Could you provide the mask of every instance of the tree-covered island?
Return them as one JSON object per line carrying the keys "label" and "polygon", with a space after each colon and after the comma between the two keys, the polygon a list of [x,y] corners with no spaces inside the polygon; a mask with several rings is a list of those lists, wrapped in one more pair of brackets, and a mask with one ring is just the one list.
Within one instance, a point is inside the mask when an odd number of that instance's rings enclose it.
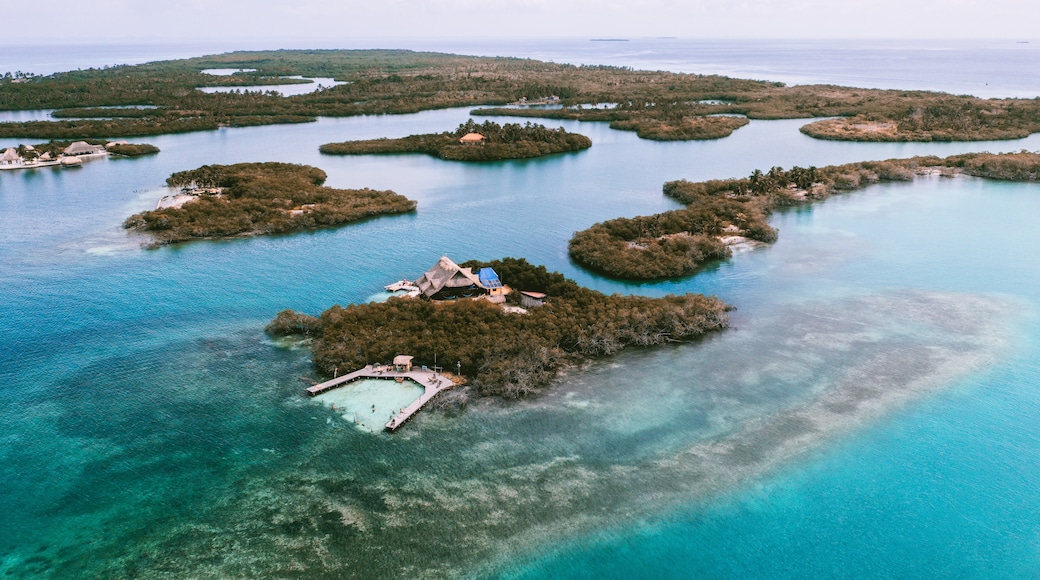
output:
{"label": "tree-covered island", "polygon": [[576,233],[569,242],[569,255],[583,267],[617,279],[638,280],[664,279],[691,275],[706,263],[730,257],[730,246],[773,242],[778,234],[767,222],[768,214],[776,209],[825,199],[833,194],[852,191],[878,182],[909,181],[922,174],[965,175],[1012,181],[1037,181],[1040,177],[1040,154],[1022,152],[1015,154],[972,153],[941,158],[932,156],[854,163],[837,166],[783,169],[775,167],[764,173],[758,169],[748,177],[695,183],[683,180],[664,183],[663,193],[687,205],[683,208],[648,216],[608,220]]}
{"label": "tree-covered island", "polygon": [[723,138],[749,123],[747,116],[730,114],[696,115],[684,106],[655,108],[651,110],[634,110],[629,106],[605,108],[578,106],[560,109],[479,108],[471,112],[475,115],[526,117],[594,122],[609,122],[611,129],[633,131],[642,139],[662,141],[706,140]]}
{"label": "tree-covered island", "polygon": [[181,195],[167,206],[133,215],[124,222],[124,228],[149,234],[155,246],[197,239],[206,239],[280,233],[340,225],[376,216],[405,213],[416,210],[416,202],[394,192],[365,189],[337,189],[323,186],[326,179],[325,172],[313,166],[269,162],[228,165],[208,165],[192,170],[174,173],[167,180],[167,185],[181,189]]}
{"label": "tree-covered island", "polygon": [[548,387],[563,367],[593,358],[612,355],[628,347],[640,347],[693,340],[711,331],[725,329],[728,324],[727,305],[717,298],[691,294],[654,298],[605,294],[582,287],[562,275],[519,259],[508,258],[489,262],[470,262],[459,265],[468,269],[493,268],[504,284],[518,290],[536,291],[547,295],[545,304],[523,314],[509,312],[485,299],[428,300],[421,298],[390,298],[387,302],[333,306],[317,318],[286,309],[266,329],[275,336],[300,335],[311,337],[315,370],[331,377],[335,370],[355,369],[379,361],[388,362],[403,352],[415,357],[415,363],[433,366],[437,360],[456,371],[455,363],[461,363],[461,374],[470,380],[477,394],[516,399]]}
{"label": "tree-covered island", "polygon": [[490,121],[478,124],[471,119],[452,132],[416,135],[395,139],[388,138],[324,144],[319,148],[322,154],[348,155],[419,153],[431,155],[445,160],[462,161],[492,161],[533,158],[553,154],[579,151],[591,147],[591,140],[583,135],[568,132],[561,128],[551,129],[539,124],[527,123],[523,125],[507,123],[503,126]]}
{"label": "tree-covered island", "polygon": [[[648,139],[676,140],[722,138],[752,119],[840,118],[806,125],[804,133],[818,138],[852,140],[983,140],[1020,138],[1040,130],[1040,101],[1033,99],[987,99],[923,91],[861,89],[827,85],[785,86],[781,83],[730,78],[722,76],[634,70],[624,67],[559,64],[519,58],[477,57],[399,50],[313,50],[297,51],[240,52],[186,59],[19,78],[0,78],[0,110],[54,109],[59,120],[0,124],[0,137],[73,138],[153,135],[236,127],[314,121],[317,117],[408,113],[450,107],[500,107],[512,103],[550,102],[563,108],[497,108],[477,111],[502,115],[611,122],[616,129],[631,130]],[[296,81],[284,76],[332,77],[344,84],[286,98],[274,92],[248,91],[247,86]],[[247,87],[241,92],[207,94],[196,89],[211,86]],[[212,68],[255,69],[225,77],[200,72]],[[613,105],[607,108],[588,107],[598,102]]]}
{"label": "tree-covered island", "polygon": [[109,153],[123,157],[140,157],[159,153],[159,148],[153,145],[141,143],[140,144],[130,143],[111,143],[105,146]]}

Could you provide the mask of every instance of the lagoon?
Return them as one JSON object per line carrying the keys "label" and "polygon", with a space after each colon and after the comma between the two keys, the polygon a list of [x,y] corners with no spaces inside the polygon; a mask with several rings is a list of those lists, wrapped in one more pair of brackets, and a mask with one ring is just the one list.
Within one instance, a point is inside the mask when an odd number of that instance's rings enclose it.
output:
{"label": "lagoon", "polygon": [[[445,131],[468,119],[468,109],[363,117],[148,138],[163,151],[150,158],[97,160],[78,170],[0,173],[0,425],[5,439],[0,451],[0,569],[16,577],[294,575],[294,571],[375,577],[410,574],[435,576],[580,577],[671,573],[755,577],[827,576],[860,569],[867,575],[1033,576],[1040,560],[1032,534],[1038,524],[1037,408],[1040,267],[1032,255],[1040,204],[1037,185],[936,178],[879,186],[773,216],[781,239],[688,279],[640,284],[614,282],[580,270],[567,260],[566,240],[595,221],[677,207],[660,193],[664,180],[736,177],[771,166],[821,165],[922,154],[1040,149],[1039,136],[1012,142],[883,144],[818,142],[797,132],[803,121],[755,121],[718,142],[656,143],[594,123],[558,123],[594,140],[589,151],[537,160],[461,165],[421,156],[335,157],[318,154],[320,143]],[[735,306],[733,329],[694,344],[630,353],[569,372],[545,397],[516,404],[477,400],[461,413],[424,412],[395,435],[360,430],[329,407],[305,397],[299,377],[311,374],[307,350],[267,339],[261,329],[283,307],[316,314],[332,304],[365,301],[390,281],[415,277],[445,253],[459,260],[523,256],[598,290],[653,295],[689,291],[715,294]],[[153,207],[168,174],[206,164],[285,160],[321,167],[331,187],[391,189],[419,201],[418,213],[296,235],[189,244],[146,251],[119,226],[127,215]]]}
{"label": "lagoon", "polygon": [[[317,77],[305,77],[298,75],[292,75],[284,78],[306,80],[306,83],[265,85],[235,86],[199,87],[198,90],[205,93],[225,93],[237,91],[242,92],[274,92],[283,97],[306,94],[340,85],[346,83],[337,81],[333,78]],[[208,71],[245,70],[250,69],[208,69]]]}

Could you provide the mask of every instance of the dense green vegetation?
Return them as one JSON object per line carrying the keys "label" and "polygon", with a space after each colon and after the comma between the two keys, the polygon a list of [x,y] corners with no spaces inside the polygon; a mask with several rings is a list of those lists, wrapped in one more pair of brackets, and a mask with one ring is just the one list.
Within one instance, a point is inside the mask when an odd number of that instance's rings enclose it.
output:
{"label": "dense green vegetation", "polygon": [[160,151],[158,147],[148,144],[134,144],[129,143],[125,144],[118,144],[106,145],[106,150],[113,154],[126,157],[136,157],[155,154]]}
{"label": "dense green vegetation", "polygon": [[[551,154],[577,151],[591,147],[592,143],[587,136],[566,132],[563,128],[549,129],[539,124],[507,124],[503,126],[490,121],[478,125],[471,119],[450,133],[412,135],[404,138],[351,141],[321,145],[320,151],[325,154],[348,155],[414,153],[424,153],[446,160],[469,161],[491,161],[533,158]],[[479,144],[461,144],[459,139],[468,133],[477,133],[485,137],[484,142]]]}
{"label": "dense green vegetation", "polygon": [[471,262],[462,265],[472,267],[493,266],[505,284],[514,288],[544,292],[550,296],[546,305],[532,310],[526,315],[505,313],[501,308],[483,300],[462,300],[442,302],[393,297],[386,302],[332,307],[316,318],[284,310],[266,329],[273,335],[303,334],[317,337],[312,345],[316,370],[330,376],[334,369],[357,368],[376,362],[389,362],[395,355],[406,353],[415,356],[415,363],[433,365],[436,356],[441,363],[460,361],[462,374],[470,379],[478,393],[516,399],[548,386],[562,366],[593,357],[612,355],[629,346],[646,346],[694,339],[709,331],[723,329],[728,325],[727,306],[717,298],[689,294],[659,298],[613,295],[609,296],[580,286],[561,275],[519,259],[508,258],[487,263]]}
{"label": "dense green vegetation", "polygon": [[175,173],[166,181],[169,186],[186,188],[187,193],[195,192],[196,199],[178,208],[164,208],[133,215],[125,221],[124,227],[147,233],[160,245],[196,239],[279,233],[344,224],[375,216],[411,212],[417,203],[391,191],[333,189],[322,185],[327,175],[321,170],[310,166],[279,163],[242,163],[233,165],[207,165],[194,170]]}
{"label": "dense green vegetation", "polygon": [[746,178],[701,182],[675,181],[664,184],[664,194],[688,205],[684,208],[649,216],[621,218],[599,223],[574,235],[568,245],[571,257],[584,267],[615,278],[645,280],[689,275],[708,262],[728,257],[730,253],[720,238],[730,235],[768,243],[776,240],[777,232],[767,224],[768,213],[776,208],[823,199],[835,193],[854,190],[878,182],[912,180],[916,174],[933,170],[948,175],[958,173],[1001,180],[1036,181],[1040,173],[1040,154],[1023,152],[1016,154],[975,153],[946,157],[920,157],[815,168],[773,168],[766,173],[757,170]]}
{"label": "dense green vegetation", "polygon": [[[858,117],[849,126],[871,123],[855,131],[838,131],[830,124],[808,126],[807,135],[843,139],[883,138],[895,140],[948,139],[1008,139],[1040,131],[1040,101],[1029,99],[985,99],[919,91],[854,89],[827,85],[784,86],[779,83],[603,66],[578,66],[512,58],[471,57],[397,50],[240,52],[180,60],[68,72],[48,76],[0,79],[0,110],[57,109],[57,117],[86,117],[90,119],[0,124],[0,137],[68,138],[134,136],[213,129],[220,127],[311,121],[320,116],[402,113],[457,106],[500,106],[525,97],[534,100],[556,95],[565,109],[499,109],[494,114],[606,121],[650,139],[697,139],[721,137],[736,129],[744,120],[709,115],[741,115],[751,119],[826,117]],[[278,78],[285,75],[332,77],[348,83],[291,98],[257,91],[206,94],[194,88],[205,86],[244,86],[296,81]],[[201,74],[206,68],[253,68],[256,72],[222,76]],[[587,103],[615,103],[614,109],[575,109]],[[874,125],[897,128],[889,136]],[[156,108],[128,109],[145,104]]]}

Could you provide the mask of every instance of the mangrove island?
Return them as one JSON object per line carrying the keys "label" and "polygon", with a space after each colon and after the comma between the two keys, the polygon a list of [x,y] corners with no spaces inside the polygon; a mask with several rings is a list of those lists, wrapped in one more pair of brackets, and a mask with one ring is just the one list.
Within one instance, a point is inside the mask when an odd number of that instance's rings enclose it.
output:
{"label": "mangrove island", "polygon": [[942,158],[932,156],[854,163],[837,166],[783,169],[775,166],[767,172],[756,170],[747,178],[693,182],[682,180],[664,183],[664,194],[688,205],[683,208],[649,216],[608,220],[576,233],[569,242],[569,255],[584,268],[618,279],[649,280],[689,276],[708,262],[729,258],[733,247],[770,243],[777,239],[777,233],[767,222],[768,214],[775,209],[822,200],[836,193],[849,192],[878,182],[911,181],[916,175],[937,174],[950,176],[960,174],[1008,181],[1036,181],[1040,176],[1040,154],[1024,152],[1013,154],[970,153]]}
{"label": "mangrove island", "polygon": [[469,380],[476,394],[514,399],[533,394],[549,385],[563,367],[598,357],[613,355],[625,348],[688,341],[728,326],[728,306],[717,298],[688,294],[651,298],[639,296],[606,295],[583,287],[559,274],[514,258],[483,262],[471,261],[459,265],[445,257],[414,283],[418,291],[414,297],[391,297],[385,302],[333,306],[317,318],[285,309],[266,328],[274,336],[303,336],[312,338],[313,364],[317,372],[331,377],[337,370],[362,368],[371,363],[388,362],[405,352],[418,364],[434,366],[437,361]]}
{"label": "mangrove island", "polygon": [[746,116],[734,114],[697,115],[683,107],[662,107],[651,112],[644,109],[637,109],[627,105],[605,108],[577,106],[557,109],[519,108],[483,108],[472,111],[473,115],[529,117],[594,122],[609,122],[612,129],[634,131],[640,138],[661,141],[704,140],[725,138],[750,122]]}
{"label": "mangrove island", "polygon": [[322,154],[349,155],[418,153],[428,154],[444,160],[463,161],[494,161],[514,159],[525,159],[560,153],[579,151],[591,147],[591,140],[583,135],[568,132],[561,128],[551,129],[539,124],[508,124],[502,125],[489,121],[479,125],[471,119],[450,133],[413,135],[397,139],[374,139],[325,144],[319,147]]}
{"label": "mangrove island", "polygon": [[168,186],[181,189],[179,195],[163,197],[157,209],[133,215],[124,222],[124,228],[144,232],[153,238],[155,246],[197,239],[207,239],[282,233],[340,225],[372,217],[415,211],[416,202],[394,192],[365,189],[336,189],[323,186],[327,176],[324,171],[311,166],[283,163],[268,162],[227,165],[208,165],[192,170],[174,173],[167,180]]}

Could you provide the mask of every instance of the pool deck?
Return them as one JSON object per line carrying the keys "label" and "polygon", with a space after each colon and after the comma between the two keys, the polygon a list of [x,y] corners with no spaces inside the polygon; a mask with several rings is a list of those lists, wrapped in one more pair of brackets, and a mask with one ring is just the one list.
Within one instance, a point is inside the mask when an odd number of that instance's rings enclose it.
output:
{"label": "pool deck", "polygon": [[416,413],[431,399],[441,392],[453,388],[454,384],[451,380],[436,372],[427,370],[415,370],[404,372],[395,371],[385,366],[375,367],[370,364],[361,369],[313,386],[307,389],[307,394],[312,397],[355,381],[365,379],[410,380],[424,388],[424,392],[421,396],[391,419],[384,427],[389,431],[394,431],[402,425]]}

